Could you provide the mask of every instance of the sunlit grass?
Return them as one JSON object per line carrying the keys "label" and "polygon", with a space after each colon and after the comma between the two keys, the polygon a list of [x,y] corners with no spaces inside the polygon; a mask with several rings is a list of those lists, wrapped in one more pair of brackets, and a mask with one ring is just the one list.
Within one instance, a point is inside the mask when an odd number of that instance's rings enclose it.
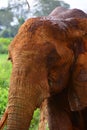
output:
{"label": "sunlit grass", "polygon": [[7,60],[8,56],[9,55],[3,54],[1,55],[0,53],[0,86],[1,88],[5,88],[9,86],[9,83],[11,71],[11,63]]}

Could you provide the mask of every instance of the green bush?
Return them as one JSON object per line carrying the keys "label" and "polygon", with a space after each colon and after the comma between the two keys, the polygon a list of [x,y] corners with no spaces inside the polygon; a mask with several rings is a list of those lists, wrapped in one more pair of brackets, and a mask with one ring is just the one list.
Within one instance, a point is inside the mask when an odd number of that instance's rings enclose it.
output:
{"label": "green bush", "polygon": [[11,70],[11,63],[7,61],[7,57],[9,57],[5,54],[1,55],[0,56],[0,116],[1,116],[6,107],[7,102],[8,90],[9,83]]}
{"label": "green bush", "polygon": [[10,31],[6,29],[7,30],[3,30],[0,36],[6,38],[10,37]]}
{"label": "green bush", "polygon": [[8,93],[8,89],[4,88],[1,88],[0,86],[0,118],[1,116],[5,110],[6,109],[7,101]]}
{"label": "green bush", "polygon": [[34,113],[32,121],[31,120],[30,130],[38,130],[39,119],[40,111],[38,108]]}
{"label": "green bush", "polygon": [[13,38],[0,38],[0,54],[7,54],[8,52],[8,46],[10,43],[12,39]]}
{"label": "green bush", "polygon": [[0,56],[0,87],[3,88],[8,88],[9,84],[10,77],[11,71],[11,66],[12,66],[10,62],[10,61],[7,60],[8,56],[5,54],[1,55]]}

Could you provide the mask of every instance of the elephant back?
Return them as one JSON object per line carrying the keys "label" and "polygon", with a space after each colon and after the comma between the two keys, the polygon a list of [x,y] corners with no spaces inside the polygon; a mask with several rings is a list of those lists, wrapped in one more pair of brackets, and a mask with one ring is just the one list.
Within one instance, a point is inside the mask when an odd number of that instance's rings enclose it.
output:
{"label": "elephant back", "polygon": [[87,18],[87,14],[83,11],[79,9],[67,9],[63,7],[58,7],[54,9],[49,15],[50,17],[54,17],[60,19],[74,18]]}

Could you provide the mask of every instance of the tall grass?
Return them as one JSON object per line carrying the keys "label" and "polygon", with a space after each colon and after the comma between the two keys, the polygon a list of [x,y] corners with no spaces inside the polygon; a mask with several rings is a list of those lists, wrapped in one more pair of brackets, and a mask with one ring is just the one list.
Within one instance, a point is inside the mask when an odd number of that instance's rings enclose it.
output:
{"label": "tall grass", "polygon": [[9,55],[3,54],[4,55],[0,54],[0,87],[4,88],[8,87],[9,83],[10,76],[11,70],[11,63],[7,60],[8,56]]}
{"label": "tall grass", "polygon": [[8,89],[10,77],[11,69],[11,64],[12,63],[8,62],[7,57],[9,57],[5,54],[1,55],[3,54],[0,54],[0,116],[1,116],[6,107],[8,94]]}

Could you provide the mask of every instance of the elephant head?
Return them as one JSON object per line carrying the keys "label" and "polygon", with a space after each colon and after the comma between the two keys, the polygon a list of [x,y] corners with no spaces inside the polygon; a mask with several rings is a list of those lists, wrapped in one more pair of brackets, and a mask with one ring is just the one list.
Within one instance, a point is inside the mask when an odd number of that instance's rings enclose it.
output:
{"label": "elephant head", "polygon": [[[8,113],[7,126],[7,130],[28,130],[33,113],[36,108],[39,107],[43,100],[55,94],[60,92],[65,88],[66,88],[70,81],[70,77],[72,77],[73,85],[76,92],[78,92],[76,96],[79,97],[80,101],[76,102],[73,99],[74,90],[72,94],[73,96],[69,97],[70,102],[72,105],[70,106],[75,108],[73,102],[77,105],[79,104],[77,103],[82,103],[80,108],[87,106],[87,64],[86,60],[87,54],[87,45],[86,41],[87,37],[86,35],[87,31],[87,19],[75,19],[59,20],[53,19],[46,17],[42,17],[38,18],[35,18],[27,20],[21,27],[9,47],[9,58],[7,59],[11,60],[12,64],[12,71],[10,83],[8,103]],[[82,40],[77,45],[78,40]],[[84,91],[85,93],[86,94],[82,95]],[[81,91],[79,91],[79,88],[81,88]],[[85,99],[85,102],[82,101]],[[78,108],[79,110],[79,105]]]}

